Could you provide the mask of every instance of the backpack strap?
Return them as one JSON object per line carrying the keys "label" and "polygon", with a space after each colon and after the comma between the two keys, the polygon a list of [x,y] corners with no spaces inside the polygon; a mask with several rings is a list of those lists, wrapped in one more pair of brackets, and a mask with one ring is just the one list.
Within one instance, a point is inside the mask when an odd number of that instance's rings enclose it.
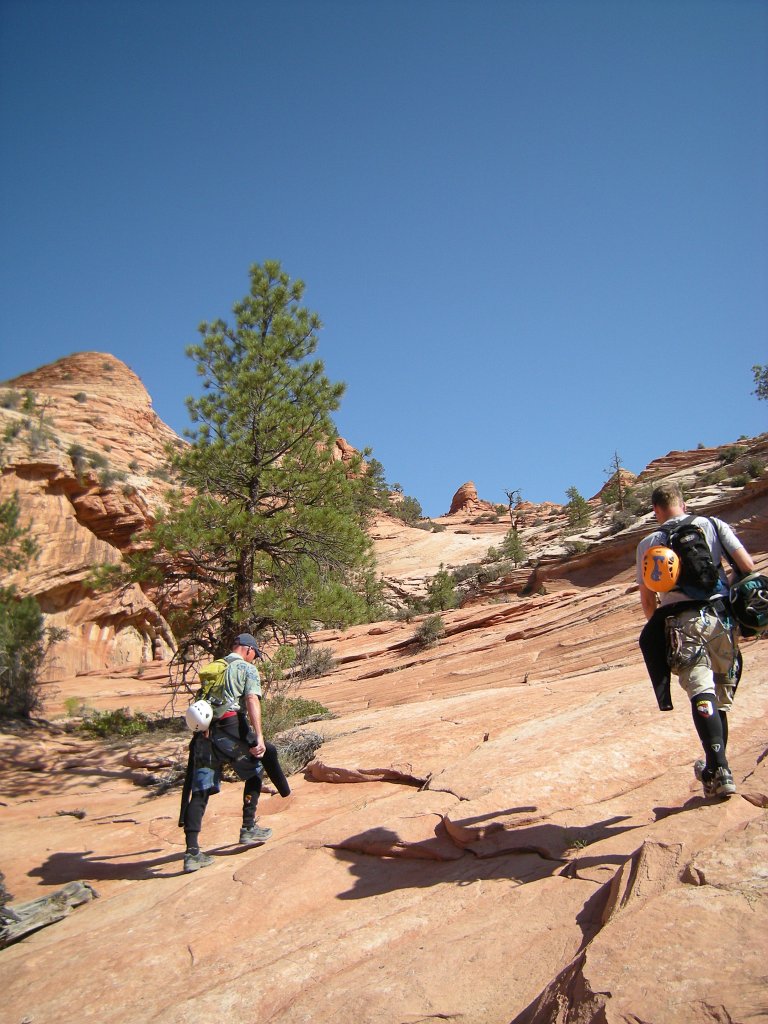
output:
{"label": "backpack strap", "polygon": [[732,570],[733,570],[737,578],[741,576],[741,571],[732,556],[723,543],[722,537],[719,530],[718,524],[716,519],[712,517],[706,517],[711,524],[720,543],[721,549]]}

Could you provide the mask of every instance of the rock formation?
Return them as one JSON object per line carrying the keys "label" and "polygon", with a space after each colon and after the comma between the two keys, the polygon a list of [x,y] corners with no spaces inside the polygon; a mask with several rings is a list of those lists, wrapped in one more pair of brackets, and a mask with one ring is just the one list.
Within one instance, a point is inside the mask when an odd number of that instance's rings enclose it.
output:
{"label": "rock formation", "polygon": [[6,581],[37,598],[49,625],[67,629],[70,639],[54,646],[45,671],[53,677],[149,660],[159,641],[166,653],[172,649],[173,638],[161,612],[137,585],[97,594],[87,584],[88,575],[97,564],[118,564],[132,547],[134,536],[150,523],[167,487],[166,446],[184,443],[154,413],[148,393],[137,376],[123,362],[103,353],[78,353],[7,382],[0,390],[3,437],[0,500],[16,492],[22,504],[22,522],[30,524],[40,549],[40,558]]}
{"label": "rock formation", "polygon": [[457,490],[452,499],[448,515],[453,516],[458,514],[475,515],[482,513],[490,513],[495,514],[497,510],[496,506],[489,502],[479,499],[475,485],[472,481],[468,481]]}

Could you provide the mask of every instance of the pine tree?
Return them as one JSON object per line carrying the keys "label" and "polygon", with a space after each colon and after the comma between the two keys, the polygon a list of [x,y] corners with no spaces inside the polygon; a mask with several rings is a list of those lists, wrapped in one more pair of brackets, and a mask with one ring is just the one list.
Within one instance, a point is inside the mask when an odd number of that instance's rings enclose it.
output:
{"label": "pine tree", "polygon": [[363,528],[370,505],[363,483],[362,460],[344,464],[333,459],[337,433],[331,414],[338,408],[345,385],[327,380],[322,362],[312,358],[321,326],[318,316],[301,306],[304,282],[290,280],[277,261],[250,267],[250,293],[233,306],[234,327],[221,320],[200,325],[201,342],[186,349],[203,381],[203,396],[186,400],[194,427],[186,432],[190,445],[171,454],[172,469],[185,490],[175,492],[152,532],[156,552],[168,557],[164,583],[193,595],[180,648],[200,647],[215,654],[227,649],[239,631],[280,636],[304,634],[317,625],[343,625],[365,617],[364,589],[371,562],[370,543]]}
{"label": "pine tree", "polygon": [[[0,714],[12,717],[28,717],[39,708],[41,701],[37,677],[45,655],[43,617],[37,602],[33,596],[20,596],[14,586],[0,586]],[[30,528],[19,526],[20,508],[19,496],[15,493],[0,504],[0,571],[4,574],[16,571],[38,557],[39,549],[31,534]]]}
{"label": "pine tree", "polygon": [[623,511],[625,506],[626,486],[621,473],[623,466],[623,462],[619,453],[615,451],[608,468],[605,471],[608,475],[606,484],[603,489],[601,500],[605,503],[617,502],[619,510]]}
{"label": "pine tree", "polygon": [[526,552],[518,531],[513,528],[508,531],[503,540],[500,547],[501,552],[504,557],[510,559],[516,566],[525,560],[527,556]]}
{"label": "pine tree", "polygon": [[568,519],[568,528],[572,532],[588,527],[590,523],[590,506],[574,485],[566,490],[566,496],[570,499],[565,508]]}
{"label": "pine tree", "polygon": [[768,364],[762,365],[757,364],[752,367],[753,378],[755,387],[752,393],[759,399],[764,400],[768,400]]}
{"label": "pine tree", "polygon": [[455,587],[455,579],[441,563],[438,573],[427,583],[427,606],[429,611],[440,611],[454,608],[458,602]]}

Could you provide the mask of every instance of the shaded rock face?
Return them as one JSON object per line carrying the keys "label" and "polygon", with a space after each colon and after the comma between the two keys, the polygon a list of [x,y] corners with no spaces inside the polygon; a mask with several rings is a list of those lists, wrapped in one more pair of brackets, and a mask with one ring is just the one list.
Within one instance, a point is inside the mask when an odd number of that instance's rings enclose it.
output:
{"label": "shaded rock face", "polygon": [[159,645],[165,654],[173,648],[173,638],[161,612],[137,585],[97,595],[85,584],[89,572],[99,564],[119,564],[137,536],[150,522],[165,493],[166,446],[184,443],[154,413],[148,393],[137,376],[123,362],[103,353],[78,353],[9,381],[0,389],[3,399],[0,420],[5,436],[0,501],[17,492],[22,505],[21,523],[30,525],[41,557],[5,581],[38,598],[48,625],[68,629],[69,639],[54,646],[44,669],[49,678],[149,660]]}

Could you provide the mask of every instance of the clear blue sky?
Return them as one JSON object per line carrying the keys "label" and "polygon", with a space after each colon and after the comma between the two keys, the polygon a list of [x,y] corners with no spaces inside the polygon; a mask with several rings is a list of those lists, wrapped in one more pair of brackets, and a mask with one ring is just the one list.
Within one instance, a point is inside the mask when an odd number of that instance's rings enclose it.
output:
{"label": "clear blue sky", "polygon": [[667,451],[721,443],[768,430],[768,404],[753,397],[751,366],[768,362],[768,7],[764,0],[319,0],[0,0],[0,231],[5,251],[0,279],[0,332],[4,380],[78,350],[106,351],[124,360],[144,381],[159,415],[180,433],[189,424],[183,399],[199,386],[184,346],[196,340],[199,321],[229,316],[232,303],[248,292],[248,266],[272,258],[307,285],[305,301],[325,322],[317,351],[330,377],[348,383],[337,421],[339,432],[357,447],[371,446],[391,482],[399,482],[432,516],[447,511],[454,490],[471,478],[485,499],[503,502],[505,488],[521,488],[525,499],[563,501],[571,484],[588,497],[600,488],[614,450],[634,473]]}

